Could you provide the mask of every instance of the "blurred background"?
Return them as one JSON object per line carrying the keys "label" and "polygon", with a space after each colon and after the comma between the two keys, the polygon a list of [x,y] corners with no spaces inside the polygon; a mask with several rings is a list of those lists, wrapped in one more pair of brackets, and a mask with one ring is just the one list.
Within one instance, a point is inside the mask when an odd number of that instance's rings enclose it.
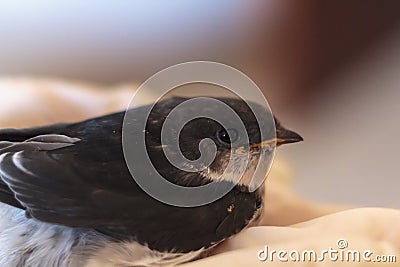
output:
{"label": "blurred background", "polygon": [[302,134],[305,139],[304,143],[279,149],[278,155],[286,158],[293,167],[297,190],[312,200],[368,206],[399,207],[400,169],[400,1],[352,0],[343,1],[305,0],[278,0],[250,1],[246,0],[194,1],[175,0],[167,1],[144,0],[138,1],[98,1],[0,1],[0,77],[44,77],[109,85],[130,82],[140,83],[156,72],[171,65],[191,60],[209,60],[228,64],[244,72],[262,88],[275,114],[286,125]]}

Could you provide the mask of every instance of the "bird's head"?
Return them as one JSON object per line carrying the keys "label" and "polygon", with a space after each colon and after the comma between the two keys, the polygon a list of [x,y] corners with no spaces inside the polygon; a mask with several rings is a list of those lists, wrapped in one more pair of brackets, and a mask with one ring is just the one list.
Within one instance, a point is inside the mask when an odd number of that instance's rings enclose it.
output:
{"label": "bird's head", "polygon": [[[269,109],[254,103],[248,103],[238,98],[216,98],[230,107],[239,117],[244,126],[244,131],[235,126],[226,128],[220,122],[232,120],[231,115],[221,109],[219,105],[205,105],[200,102],[198,106],[194,103],[187,106],[185,112],[177,112],[174,120],[177,125],[183,122],[184,126],[180,129],[171,127],[166,131],[174,132],[170,135],[175,137],[177,146],[161,143],[161,130],[166,124],[166,119],[172,110],[188,99],[175,97],[157,103],[150,114],[147,125],[146,136],[150,157],[157,170],[167,179],[177,184],[188,186],[197,186],[213,181],[228,181],[237,183],[242,186],[249,187],[262,153],[266,153],[264,159],[270,162],[260,162],[260,165],[270,165],[275,148],[280,145],[302,141],[302,137],[296,133],[285,128],[273,117]],[[212,162],[203,166],[197,171],[184,171],[171,165],[165,155],[160,156],[161,149],[173,154],[181,153],[189,163],[184,163],[186,168],[191,168],[191,162],[198,160],[207,153],[214,153]],[[200,116],[187,122],[186,115],[191,113],[195,115],[199,110],[203,114],[218,114],[219,122],[212,118]],[[261,114],[261,118],[257,119],[254,112]]]}

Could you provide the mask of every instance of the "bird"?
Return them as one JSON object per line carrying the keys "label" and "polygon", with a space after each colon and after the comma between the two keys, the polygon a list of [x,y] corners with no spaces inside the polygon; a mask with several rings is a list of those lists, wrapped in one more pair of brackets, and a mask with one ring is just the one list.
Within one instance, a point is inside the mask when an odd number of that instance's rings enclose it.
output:
{"label": "bird", "polygon": [[[199,155],[198,145],[203,138],[210,138],[216,144],[217,152],[214,160],[206,169],[195,172],[188,172],[172,166],[164,155],[160,134],[164,122],[168,115],[177,105],[186,101],[183,96],[159,100],[153,107],[144,130],[147,152],[155,168],[164,178],[177,185],[194,187],[214,182],[234,185],[230,191],[214,202],[194,207],[180,207],[164,203],[147,194],[133,179],[124,157],[122,140],[125,111],[110,114],[74,123],[63,123],[23,129],[0,129],[0,266],[58,267],[85,266],[117,266],[121,267],[142,266],[172,266],[198,259],[206,255],[215,246],[253,224],[259,219],[264,205],[263,185],[255,191],[250,190],[248,178],[235,183],[228,176],[220,176],[226,166],[228,155],[238,153],[238,148],[233,145],[237,135],[235,129],[228,129],[209,118],[197,118],[184,126],[179,136],[181,153],[189,159],[196,159]],[[258,161],[263,145],[272,140],[261,140],[260,127],[248,103],[236,98],[221,97],[217,99],[233,109],[244,123],[249,139],[250,159],[249,166]],[[300,135],[283,127],[276,117],[273,136],[269,128],[267,138],[273,138],[275,146],[303,141]],[[137,114],[142,114],[147,106],[133,108]],[[248,166],[243,176],[251,174],[254,168]],[[143,134],[143,129],[138,129],[132,136]]]}

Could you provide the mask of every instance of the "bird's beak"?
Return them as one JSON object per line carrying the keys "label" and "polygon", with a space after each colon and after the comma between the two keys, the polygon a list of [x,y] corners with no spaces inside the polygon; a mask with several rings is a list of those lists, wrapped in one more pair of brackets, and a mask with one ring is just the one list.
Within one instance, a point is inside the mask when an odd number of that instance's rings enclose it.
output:
{"label": "bird's beak", "polygon": [[303,138],[298,134],[281,126],[282,125],[278,124],[276,126],[276,138],[264,141],[258,144],[253,145],[253,147],[271,147],[275,145],[278,146],[285,144],[293,143],[303,141]]}
{"label": "bird's beak", "polygon": [[298,134],[297,133],[287,129],[278,124],[276,130],[276,140],[277,146],[279,146],[285,144],[293,143],[303,141],[303,138]]}

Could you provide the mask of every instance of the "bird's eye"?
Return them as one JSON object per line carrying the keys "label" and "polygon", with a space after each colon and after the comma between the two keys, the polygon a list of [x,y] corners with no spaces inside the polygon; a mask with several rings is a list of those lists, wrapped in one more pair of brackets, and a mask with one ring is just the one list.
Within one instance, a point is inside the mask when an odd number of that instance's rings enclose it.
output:
{"label": "bird's eye", "polygon": [[234,142],[238,139],[238,134],[236,130],[234,129],[229,129],[227,130],[223,129],[217,132],[217,136],[218,140],[224,144],[226,144],[228,145]]}

